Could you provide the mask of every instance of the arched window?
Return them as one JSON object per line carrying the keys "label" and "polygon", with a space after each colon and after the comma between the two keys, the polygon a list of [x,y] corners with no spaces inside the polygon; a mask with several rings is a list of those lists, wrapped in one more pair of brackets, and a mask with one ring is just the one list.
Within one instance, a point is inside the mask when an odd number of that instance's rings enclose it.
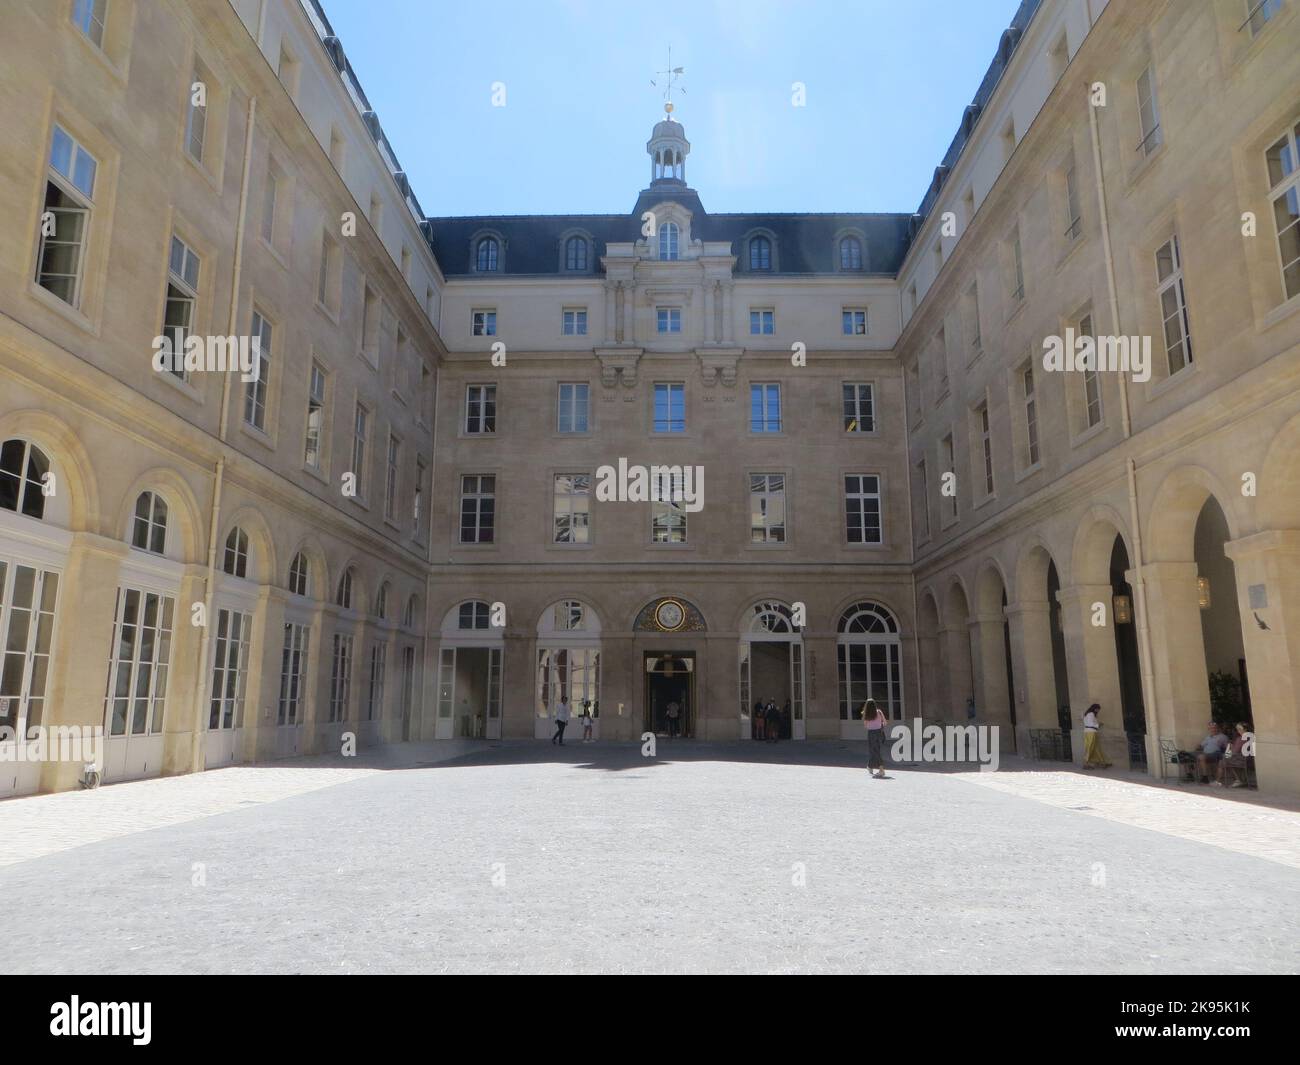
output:
{"label": "arched window", "polygon": [[458,613],[458,629],[488,629],[490,625],[490,605],[483,601],[470,601],[461,604]]}
{"label": "arched window", "polygon": [[898,634],[898,626],[893,616],[884,606],[868,601],[855,603],[842,613],[839,623],[839,632],[847,634]]}
{"label": "arched window", "polygon": [[297,552],[292,560],[289,571],[289,590],[294,594],[305,597],[309,595],[310,589],[308,563],[302,552]]}
{"label": "arched window", "polygon": [[565,241],[565,270],[581,272],[588,270],[588,245],[586,240],[579,236],[572,236]]}
{"label": "arched window", "polygon": [[168,508],[162,497],[151,491],[145,491],[140,494],[136,502],[132,533],[132,547],[162,555],[165,548]]}
{"label": "arched window", "polygon": [[480,272],[496,272],[499,267],[499,243],[495,237],[484,237],[479,240],[476,249],[476,269]]}
{"label": "arched window", "polygon": [[791,609],[784,604],[775,602],[763,602],[753,606],[753,616],[750,620],[749,629],[751,633],[793,633],[794,629]]}
{"label": "arched window", "polygon": [[243,579],[247,576],[248,546],[248,538],[246,532],[236,525],[228,534],[225,544],[223,562],[223,572]]}
{"label": "arched window", "polygon": [[851,236],[842,237],[839,245],[840,263],[840,270],[859,270],[863,269],[862,246],[858,238]]}
{"label": "arched window", "polygon": [[50,469],[49,460],[39,448],[25,440],[14,438],[5,441],[0,448],[0,507],[37,519],[43,519],[45,509],[44,478]]}
{"label": "arched window", "polygon": [[336,601],[337,605],[345,609],[351,609],[353,596],[354,572],[353,567],[347,567],[341,576],[337,591]]}
{"label": "arched window", "polygon": [[749,268],[754,271],[771,269],[771,242],[767,237],[757,236],[751,239],[749,246]]}
{"label": "arched window", "polygon": [[841,615],[838,626],[837,653],[839,670],[840,714],[842,721],[857,722],[863,705],[868,698],[873,699],[890,720],[901,720],[903,715],[903,696],[901,642],[897,621],[888,609],[874,602],[860,601],[847,608]]}
{"label": "arched window", "polygon": [[387,619],[387,613],[389,584],[385,581],[380,587],[376,595],[374,610],[375,616],[381,619]]}
{"label": "arched window", "polygon": [[418,609],[418,596],[413,593],[408,598],[404,611],[402,625],[407,628],[415,628]]}
{"label": "arched window", "polygon": [[659,228],[659,260],[674,261],[679,259],[679,228],[674,222],[666,222]]}

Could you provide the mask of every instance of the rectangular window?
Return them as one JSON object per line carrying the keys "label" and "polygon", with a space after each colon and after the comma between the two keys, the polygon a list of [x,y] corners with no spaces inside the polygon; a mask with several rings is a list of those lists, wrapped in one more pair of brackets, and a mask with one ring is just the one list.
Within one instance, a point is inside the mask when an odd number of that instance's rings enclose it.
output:
{"label": "rectangular window", "polygon": [[554,476],[553,542],[557,544],[585,544],[589,542],[590,516],[591,476],[584,474],[558,474]]}
{"label": "rectangular window", "polygon": [[268,244],[274,244],[276,213],[279,179],[278,171],[273,161],[268,160],[266,179],[263,196],[261,227],[261,235]]}
{"label": "rectangular window", "polygon": [[26,736],[26,728],[41,724],[47,679],[49,675],[59,576],[56,572],[0,560],[0,668],[0,727],[12,729],[16,736]]}
{"label": "rectangular window", "polygon": [[1286,131],[1266,152],[1266,161],[1270,186],[1270,195],[1280,256],[1284,300],[1300,295],[1300,123],[1296,123],[1293,128]]}
{"label": "rectangular window", "polygon": [[844,431],[851,433],[868,433],[875,431],[874,418],[874,392],[873,385],[866,383],[843,383],[842,388],[843,416]]}
{"label": "rectangular window", "polygon": [[333,639],[333,649],[331,667],[331,679],[328,721],[332,723],[346,721],[348,717],[353,649],[353,636],[335,632]]}
{"label": "rectangular window", "polygon": [[1192,363],[1192,350],[1178,237],[1174,236],[1156,251],[1157,292],[1161,308],[1163,334],[1170,376]]}
{"label": "rectangular window", "polygon": [[321,305],[333,310],[335,306],[333,295],[336,286],[337,260],[339,249],[333,240],[326,234],[322,237],[318,279],[317,300]]}
{"label": "rectangular window", "polygon": [[656,543],[687,543],[687,512],[684,505],[684,477],[681,470],[671,470],[660,478],[657,487],[660,498],[652,501],[651,539]]}
{"label": "rectangular window", "polygon": [[844,309],[842,313],[842,335],[862,336],[867,334],[867,309]]}
{"label": "rectangular window", "polygon": [[751,433],[778,433],[782,430],[780,385],[773,383],[751,383]]}
{"label": "rectangular window", "polygon": [[368,450],[368,430],[369,410],[359,401],[355,406],[354,423],[354,434],[351,469],[355,482],[355,498],[365,499],[367,448]]}
{"label": "rectangular window", "polygon": [[[1094,357],[1091,367],[1085,365],[1081,373],[1082,378],[1086,428],[1090,428],[1100,423],[1102,419],[1102,405],[1099,374]],[[1077,335],[1094,337],[1091,315],[1085,315],[1080,321],[1077,328]]]}
{"label": "rectangular window", "polygon": [[376,642],[372,647],[367,708],[367,719],[372,721],[382,719],[384,707],[384,693],[386,677],[386,667],[387,647],[386,643]]}
{"label": "rectangular window", "polygon": [[685,431],[684,383],[655,383],[654,388],[654,433],[681,433]]}
{"label": "rectangular window", "polygon": [[1138,78],[1137,87],[1138,114],[1142,138],[1137,149],[1148,157],[1162,144],[1162,137],[1152,69],[1149,65]]}
{"label": "rectangular window", "polygon": [[244,420],[247,425],[264,432],[266,428],[266,413],[270,371],[270,359],[272,351],[272,324],[256,309],[252,317],[250,342],[257,345],[254,361],[257,371],[255,379],[245,383],[244,410]]}
{"label": "rectangular window", "polygon": [[[204,157],[206,133],[206,103],[208,87],[208,79],[201,69],[196,68],[193,73],[192,81],[187,90],[187,112],[185,136],[186,151],[195,162],[202,163]],[[201,88],[196,92],[196,86]]]}
{"label": "rectangular window", "polygon": [[1035,385],[1032,361],[1022,370],[1022,384],[1028,463],[1030,467],[1037,465],[1040,460],[1039,442],[1037,424]]}
{"label": "rectangular window", "polygon": [[209,718],[209,730],[232,730],[243,726],[244,706],[252,623],[252,615],[229,609],[218,610]]}
{"label": "rectangular window", "polygon": [[98,165],[96,160],[60,126],[54,125],[42,216],[40,220],[36,278],[38,284],[72,307],[79,307],[84,269],[84,253],[88,232]]}
{"label": "rectangular window", "polygon": [[565,308],[563,312],[563,334],[567,336],[580,336],[587,335],[587,313],[586,309]]}
{"label": "rectangular window", "polygon": [[[168,268],[168,278],[162,334],[166,337],[174,355],[183,355],[186,340],[194,328],[200,265],[199,257],[182,241],[173,234],[170,245]],[[181,380],[189,379],[182,360],[174,359],[169,372]]]}
{"label": "rectangular window", "polygon": [[1018,228],[1013,237],[1010,248],[1011,264],[1011,298],[1015,303],[1020,301],[1025,297],[1022,247]]}
{"label": "rectangular window", "polygon": [[[943,472],[945,480],[955,480],[956,465],[955,460],[955,448],[953,436],[949,432],[941,442],[942,454],[946,463],[946,468]],[[958,506],[956,492],[950,488],[946,491],[942,480],[941,482],[941,494],[948,498],[948,507],[949,517],[955,519],[958,514]]]}
{"label": "rectangular window", "polygon": [[1065,172],[1065,210],[1067,224],[1065,234],[1067,241],[1074,241],[1081,234],[1081,215],[1076,168],[1072,162]]}
{"label": "rectangular window", "polygon": [[470,544],[485,544],[494,542],[495,497],[495,477],[491,475],[466,475],[461,478],[460,542]]}
{"label": "rectangular window", "polygon": [[497,328],[496,315],[495,310],[487,309],[472,310],[472,336],[495,336]]}
{"label": "rectangular window", "polygon": [[165,698],[171,646],[174,601],[170,596],[121,586],[118,591],[106,689],[106,728],[110,736],[152,735],[162,733]]}
{"label": "rectangular window", "polygon": [[919,491],[918,492],[918,504],[920,513],[921,539],[928,540],[931,536],[930,513],[928,493],[928,476],[927,467],[924,457],[918,461],[916,468]]}
{"label": "rectangular window", "polygon": [[983,466],[984,491],[986,496],[992,496],[994,492],[994,475],[990,420],[987,404],[982,404],[976,411],[977,427],[980,437]]}
{"label": "rectangular window", "polygon": [[400,455],[400,442],[391,432],[388,439],[386,472],[385,479],[385,491],[384,514],[386,521],[396,521]]}
{"label": "rectangular window", "polygon": [[681,330],[681,309],[674,307],[659,307],[657,311],[657,331],[661,334],[679,334]]}
{"label": "rectangular window", "polygon": [[317,362],[313,361],[310,369],[304,452],[304,462],[308,467],[319,469],[321,465],[321,451],[326,389],[326,375],[322,366]]}
{"label": "rectangular window", "polygon": [[768,309],[750,310],[750,335],[772,335],[774,331],[774,310]]}
{"label": "rectangular window", "polygon": [[750,474],[751,543],[786,543],[786,505],[785,476],[781,474]]}
{"label": "rectangular window", "polygon": [[277,715],[277,724],[281,726],[292,726],[298,724],[304,710],[307,686],[310,627],[298,623],[286,622],[284,626],[281,675]]}
{"label": "rectangular window", "polygon": [[589,424],[589,387],[587,383],[559,383],[558,391],[557,431],[561,433],[587,433]]}
{"label": "rectangular window", "polygon": [[880,483],[878,475],[864,474],[849,474],[844,477],[847,533],[849,544],[882,544],[881,504]]}
{"label": "rectangular window", "polygon": [[102,49],[105,29],[107,0],[75,0],[72,11],[72,21],[95,46]]}
{"label": "rectangular window", "polygon": [[496,384],[483,384],[467,386],[466,396],[465,433],[473,435],[489,435],[495,433],[496,413]]}
{"label": "rectangular window", "polygon": [[426,465],[422,458],[417,457],[416,464],[415,484],[413,494],[413,534],[418,537],[420,533],[420,527],[422,515],[423,490],[426,474]]}

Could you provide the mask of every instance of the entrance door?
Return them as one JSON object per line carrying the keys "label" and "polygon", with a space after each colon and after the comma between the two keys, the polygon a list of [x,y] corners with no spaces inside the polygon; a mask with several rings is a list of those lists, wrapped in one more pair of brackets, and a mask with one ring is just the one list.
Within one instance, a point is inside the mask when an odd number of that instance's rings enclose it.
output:
{"label": "entrance door", "polygon": [[740,734],[742,739],[756,738],[753,704],[757,701],[774,703],[779,715],[773,722],[763,719],[763,738],[768,735],[767,730],[775,724],[780,739],[806,739],[806,731],[802,642],[764,639],[742,640],[739,645]]}
{"label": "entrance door", "polygon": [[695,699],[695,652],[646,652],[645,657],[645,696],[644,731],[666,736],[671,733],[669,706],[675,703],[677,708],[677,734],[684,737],[693,737],[696,716]]}
{"label": "entrance door", "polygon": [[502,647],[463,646],[459,647],[444,647],[441,652],[440,665],[438,711],[435,733],[437,739],[472,738],[500,739],[502,734],[501,707],[502,675]]}
{"label": "entrance door", "polygon": [[241,747],[245,696],[253,615],[222,607],[218,612],[213,664],[208,732],[205,747],[205,768],[231,764],[237,760]]}

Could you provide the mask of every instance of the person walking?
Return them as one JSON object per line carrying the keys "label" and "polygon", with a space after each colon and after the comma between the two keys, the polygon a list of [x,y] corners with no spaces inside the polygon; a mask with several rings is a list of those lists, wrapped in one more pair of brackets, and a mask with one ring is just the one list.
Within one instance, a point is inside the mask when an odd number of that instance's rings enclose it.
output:
{"label": "person walking", "polygon": [[873,699],[867,699],[860,712],[867,732],[868,744],[868,764],[874,778],[885,778],[883,755],[886,718]]}
{"label": "person walking", "polygon": [[564,745],[563,735],[571,716],[571,710],[567,697],[562,697],[556,709],[556,731],[552,739],[552,744]]}
{"label": "person walking", "polygon": [[1085,752],[1083,764],[1083,769],[1108,768],[1112,764],[1104,760],[1099,737],[1100,724],[1099,719],[1100,707],[1099,703],[1092,703],[1083,715]]}
{"label": "person walking", "polygon": [[678,736],[679,726],[680,706],[678,702],[674,699],[667,704],[666,712],[668,721],[669,739],[674,739]]}
{"label": "person walking", "polygon": [[580,716],[583,729],[583,742],[586,743],[592,742],[593,720],[589,701],[584,701],[582,712]]}

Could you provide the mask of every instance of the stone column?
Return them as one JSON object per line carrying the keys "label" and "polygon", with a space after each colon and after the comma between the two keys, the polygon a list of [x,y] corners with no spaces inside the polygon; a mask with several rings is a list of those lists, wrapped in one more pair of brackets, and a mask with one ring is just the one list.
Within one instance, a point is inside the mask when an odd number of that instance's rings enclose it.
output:
{"label": "stone column", "polygon": [[619,634],[602,633],[601,648],[600,714],[599,734],[602,740],[632,741],[639,737],[641,730],[639,712],[640,700],[638,684],[642,683],[643,674],[631,633]]}
{"label": "stone column", "polygon": [[507,628],[502,655],[502,689],[501,694],[502,738],[533,739],[535,732],[537,670],[536,633]]}
{"label": "stone column", "polygon": [[206,726],[212,680],[210,658],[200,661],[205,628],[193,624],[193,606],[204,603],[206,566],[187,566],[177,594],[173,620],[167,696],[164,720],[163,774],[169,776],[203,769],[201,742]]}
{"label": "stone column", "polygon": [[948,666],[948,689],[949,699],[946,716],[949,722],[966,723],[966,699],[975,693],[972,673],[974,657],[971,650],[971,635],[967,624],[959,627],[941,628],[939,636]]}
{"label": "stone column", "polygon": [[1234,562],[1256,742],[1256,766],[1261,791],[1300,793],[1300,530],[1270,530],[1225,544],[1225,552]]}
{"label": "stone column", "polygon": [[635,343],[635,285],[631,282],[622,282],[623,300],[623,331],[620,339],[621,343],[630,345]]}
{"label": "stone column", "polygon": [[616,342],[616,287],[614,282],[608,280],[603,283],[604,299],[604,327],[602,339],[602,344],[607,346]]}
{"label": "stone column", "polygon": [[[244,761],[254,762],[274,758],[275,752],[279,690],[283,660],[284,621],[288,594],[277,587],[263,586],[250,647],[249,674],[245,706]],[[259,669],[253,669],[255,660]]]}
{"label": "stone column", "polygon": [[[1081,764],[1083,756],[1082,715],[1091,703],[1095,702],[1101,705],[1101,739],[1106,759],[1120,765],[1127,765],[1127,743],[1123,727],[1122,708],[1112,606],[1113,590],[1109,584],[1082,584],[1060,589],[1058,597],[1065,640],[1070,693],[1072,746],[1075,762]],[[1095,616],[1100,616],[1105,624],[1094,625]]]}
{"label": "stone column", "polygon": [[1055,699],[1055,681],[1052,655],[1049,605],[1046,600],[1011,603],[1005,609],[1010,629],[1017,712],[1019,750],[1027,756],[1033,753],[1028,731],[1032,729],[1054,729],[1058,727]]}
{"label": "stone column", "polygon": [[1159,738],[1172,739],[1181,749],[1191,748],[1203,738],[1210,715],[1208,680],[1200,615],[1196,562],[1156,562],[1143,566],[1151,650],[1155,708],[1154,721],[1149,717],[1149,728],[1154,724],[1154,732],[1149,735],[1149,765],[1159,768]]}
{"label": "stone column", "polygon": [[[102,729],[105,715],[105,676],[111,648],[120,565],[129,548],[123,543],[83,532],[74,534],[57,590],[55,636],[51,644],[50,667],[40,719],[30,723],[46,727],[67,726]],[[84,772],[84,762],[48,760],[41,763],[39,788],[43,792],[73,789]],[[51,742],[46,758],[58,757],[58,742]],[[103,752],[96,752],[102,766]],[[84,751],[89,761],[91,750]]]}
{"label": "stone column", "polygon": [[723,343],[729,345],[734,343],[734,326],[733,305],[734,283],[723,283],[722,289],[723,301]]}
{"label": "stone column", "polygon": [[307,643],[307,658],[305,678],[305,697],[300,709],[301,735],[299,747],[302,754],[318,753],[320,749],[318,731],[327,718],[330,689],[330,666],[332,651],[332,626],[335,616],[325,603],[319,603],[313,613]]}
{"label": "stone column", "polygon": [[1003,616],[999,613],[973,615],[970,620],[977,710],[976,724],[998,726],[1000,750],[1007,754],[1015,749],[1016,740],[1012,735],[1006,668],[1006,652]]}
{"label": "stone column", "polygon": [[704,320],[703,341],[705,345],[716,343],[715,290],[716,282],[706,279],[704,286]]}

